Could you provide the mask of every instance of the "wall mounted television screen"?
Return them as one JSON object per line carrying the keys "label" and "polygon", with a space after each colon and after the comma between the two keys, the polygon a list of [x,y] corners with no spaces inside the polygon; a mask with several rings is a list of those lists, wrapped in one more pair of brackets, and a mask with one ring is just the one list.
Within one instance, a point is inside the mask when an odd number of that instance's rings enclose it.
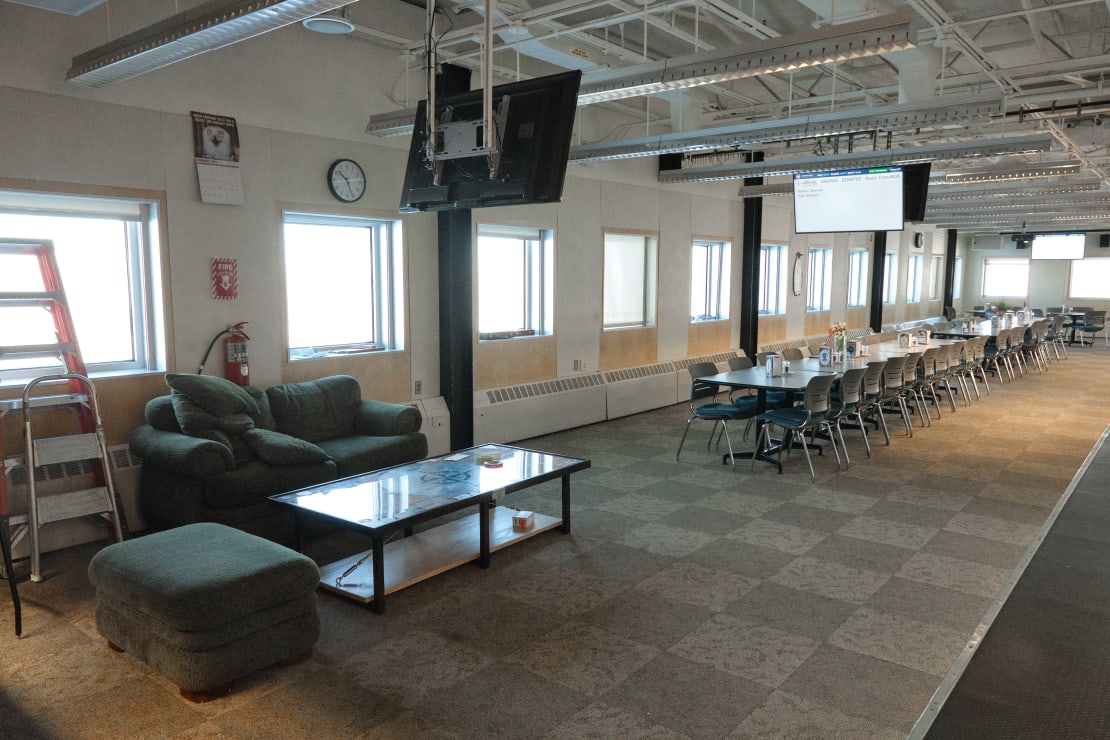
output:
{"label": "wall mounted television screen", "polygon": [[914,223],[924,221],[927,204],[929,177],[931,173],[931,162],[902,165],[903,175],[903,221]]}
{"label": "wall mounted television screen", "polygon": [[[427,158],[427,100],[419,103],[410,146],[400,206],[402,212],[427,211],[534,203],[557,202],[561,198],[581,77],[581,71],[575,71],[495,86],[493,90],[494,119],[503,116],[498,145],[500,159],[492,177],[487,154],[440,158],[434,166]],[[473,141],[462,140],[461,146],[480,150],[483,139],[483,103],[480,89],[436,100],[436,124],[463,124],[455,127],[444,125],[437,132],[437,151],[457,151],[461,145],[457,134],[460,130]]]}
{"label": "wall mounted television screen", "polygon": [[1084,233],[1072,233],[1068,234],[1038,234],[1034,236],[1030,256],[1033,260],[1048,259],[1073,260],[1084,258],[1086,237]]}
{"label": "wall mounted television screen", "polygon": [[796,233],[822,233],[878,231],[900,231],[904,229],[903,206],[903,168],[898,165],[857,169],[794,174],[794,212]]}

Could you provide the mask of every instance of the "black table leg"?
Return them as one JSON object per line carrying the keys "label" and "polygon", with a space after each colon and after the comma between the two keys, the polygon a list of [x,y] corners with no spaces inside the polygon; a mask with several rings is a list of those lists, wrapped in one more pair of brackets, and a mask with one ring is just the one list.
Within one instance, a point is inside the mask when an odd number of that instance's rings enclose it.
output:
{"label": "black table leg", "polygon": [[568,475],[562,477],[562,486],[561,490],[562,506],[562,520],[561,531],[565,534],[569,534],[571,529],[570,490],[570,479]]}
{"label": "black table leg", "polygon": [[478,565],[483,568],[488,568],[490,563],[490,523],[491,507],[489,502],[481,502],[479,505],[480,549],[478,561]]}
{"label": "black table leg", "polygon": [[380,614],[384,612],[385,585],[384,566],[384,539],[375,535],[372,539],[372,563],[374,596],[370,606],[375,613]]}

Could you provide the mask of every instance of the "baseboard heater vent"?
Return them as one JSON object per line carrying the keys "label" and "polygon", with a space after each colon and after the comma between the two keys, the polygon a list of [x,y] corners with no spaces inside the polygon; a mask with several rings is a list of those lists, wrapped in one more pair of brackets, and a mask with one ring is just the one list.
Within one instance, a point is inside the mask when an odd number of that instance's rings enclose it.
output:
{"label": "baseboard heater vent", "polygon": [[[36,483],[59,480],[84,476],[93,474],[92,463],[89,459],[74,462],[58,463],[35,467],[35,479]],[[141,459],[131,451],[128,445],[119,445],[108,449],[114,471],[141,466]],[[25,486],[28,480],[27,475],[27,468],[25,464],[16,464],[9,469],[10,481],[15,486]]]}
{"label": "baseboard heater vent", "polygon": [[603,381],[601,375],[595,374],[576,376],[554,380],[503,387],[486,391],[487,397],[490,404],[496,404],[543,396],[601,386]]}

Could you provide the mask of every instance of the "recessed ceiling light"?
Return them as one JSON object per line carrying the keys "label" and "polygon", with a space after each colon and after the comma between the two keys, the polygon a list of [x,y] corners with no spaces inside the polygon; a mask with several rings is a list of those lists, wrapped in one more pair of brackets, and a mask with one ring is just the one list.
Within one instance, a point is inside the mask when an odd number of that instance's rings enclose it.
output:
{"label": "recessed ceiling light", "polygon": [[308,29],[317,32],[330,35],[341,35],[353,32],[355,28],[353,24],[344,18],[335,16],[318,16],[303,20],[302,25]]}

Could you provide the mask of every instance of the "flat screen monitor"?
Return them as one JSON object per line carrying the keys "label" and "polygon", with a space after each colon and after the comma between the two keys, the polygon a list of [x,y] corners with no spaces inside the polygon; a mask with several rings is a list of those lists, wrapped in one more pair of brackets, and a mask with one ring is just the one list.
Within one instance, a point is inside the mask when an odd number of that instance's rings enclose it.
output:
{"label": "flat screen monitor", "polygon": [[904,221],[914,223],[924,221],[927,204],[929,178],[931,173],[931,162],[902,165],[903,175],[903,215]]}
{"label": "flat screen monitor", "polygon": [[1084,258],[1086,237],[1084,233],[1070,233],[1068,234],[1038,234],[1034,236],[1032,243],[1031,259],[1039,260],[1045,259],[1075,260]]}
{"label": "flat screen monitor", "polygon": [[479,89],[437,100],[436,151],[452,153],[433,162],[428,159],[427,101],[419,102],[409,152],[400,206],[402,212],[443,210],[559,201],[562,193],[581,76],[580,70],[493,87],[494,119],[502,119],[495,136],[496,159],[484,153],[465,155],[468,148],[479,152],[483,139],[483,93]]}
{"label": "flat screen monitor", "polygon": [[816,233],[890,231],[904,230],[903,203],[903,169],[900,165],[846,170],[794,174],[794,212],[796,233]]}

